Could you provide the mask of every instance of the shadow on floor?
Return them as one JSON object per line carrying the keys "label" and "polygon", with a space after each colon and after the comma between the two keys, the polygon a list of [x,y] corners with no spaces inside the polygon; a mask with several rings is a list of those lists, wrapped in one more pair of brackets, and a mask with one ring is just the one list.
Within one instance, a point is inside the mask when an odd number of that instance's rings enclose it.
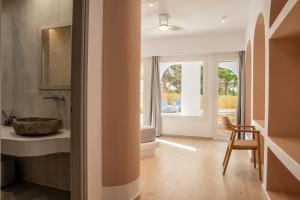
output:
{"label": "shadow on floor", "polygon": [[7,187],[1,189],[1,199],[4,200],[70,200],[70,192],[56,189],[34,184],[23,182],[19,182],[21,183],[16,183]]}

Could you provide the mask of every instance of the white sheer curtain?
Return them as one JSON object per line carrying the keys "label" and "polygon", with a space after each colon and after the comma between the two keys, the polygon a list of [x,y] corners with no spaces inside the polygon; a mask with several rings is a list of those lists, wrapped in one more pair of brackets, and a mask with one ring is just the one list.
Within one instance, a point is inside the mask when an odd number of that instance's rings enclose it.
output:
{"label": "white sheer curtain", "polygon": [[151,57],[147,57],[142,59],[143,70],[144,74],[143,75],[144,79],[143,86],[143,121],[144,125],[146,125],[150,126],[151,120],[150,110],[151,98],[151,86],[152,68],[152,59]]}
{"label": "white sheer curtain", "polygon": [[145,58],[142,60],[144,68],[144,92],[143,90],[144,96],[143,100],[144,112],[144,121],[143,119],[144,125],[148,125],[156,128],[156,136],[160,136],[161,132],[161,97],[160,80],[159,61],[159,57],[154,57],[150,58]]}

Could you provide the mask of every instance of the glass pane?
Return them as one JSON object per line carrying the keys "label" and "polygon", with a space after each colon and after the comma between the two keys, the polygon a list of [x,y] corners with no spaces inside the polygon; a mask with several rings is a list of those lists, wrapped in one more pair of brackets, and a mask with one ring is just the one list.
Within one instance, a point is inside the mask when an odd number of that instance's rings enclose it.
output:
{"label": "glass pane", "polygon": [[203,61],[192,61],[190,62],[164,63],[160,63],[161,85],[161,107],[162,113],[167,114],[179,115],[190,116],[203,116],[203,105],[204,97],[203,99],[204,85],[204,76]]}
{"label": "glass pane", "polygon": [[52,88],[52,86],[57,86],[53,88],[59,88],[59,86],[64,87],[70,87],[71,83],[71,37],[72,39],[71,32],[71,26],[61,26],[54,27],[52,28],[42,30],[42,87],[48,88]]}
{"label": "glass pane", "polygon": [[218,100],[218,129],[220,130],[224,130],[224,128],[222,122],[222,117],[229,117],[230,121],[234,124],[236,124],[237,120],[237,114],[238,92],[238,62],[219,62],[218,65],[218,72],[219,82],[218,95],[219,93]]}

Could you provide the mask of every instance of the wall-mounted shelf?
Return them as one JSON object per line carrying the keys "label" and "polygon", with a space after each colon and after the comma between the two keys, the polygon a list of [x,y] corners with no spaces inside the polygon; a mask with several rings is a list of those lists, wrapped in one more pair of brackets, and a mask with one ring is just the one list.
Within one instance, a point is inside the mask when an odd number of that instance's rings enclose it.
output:
{"label": "wall-mounted shelf", "polygon": [[298,200],[300,199],[300,195],[295,194],[291,194],[282,192],[268,191],[269,198],[272,200]]}
{"label": "wall-mounted shelf", "polygon": [[267,178],[266,185],[270,200],[300,199],[300,125],[299,121],[300,109],[300,95],[299,90],[300,78],[300,60],[299,56],[300,46],[300,1],[296,0],[288,0],[283,7],[284,0],[278,2],[283,8],[269,30],[269,83],[268,128],[267,145],[268,151],[267,162]]}
{"label": "wall-mounted shelf", "polygon": [[265,126],[265,120],[261,119],[263,120],[257,120],[259,119],[253,121],[257,122],[255,123],[257,124],[261,127],[264,128]]}
{"label": "wall-mounted shelf", "polygon": [[300,31],[299,21],[300,17],[300,2],[297,1],[299,0],[289,0],[284,6],[280,13],[272,25],[269,31],[269,38],[272,39],[280,38],[293,37],[296,35],[299,35]]}
{"label": "wall-mounted shelf", "polygon": [[271,0],[270,17],[270,28],[274,22],[284,7],[285,5],[288,1],[289,0]]}
{"label": "wall-mounted shelf", "polygon": [[[300,95],[299,90],[300,78],[300,60],[299,56],[300,46],[300,27],[299,23],[300,17],[300,1],[289,0],[283,9],[278,18],[282,22],[274,34],[269,42],[269,62],[269,101],[268,142],[268,146],[280,161],[293,176],[300,182],[300,125],[298,117],[300,114]],[[276,27],[276,22],[272,25]]]}
{"label": "wall-mounted shelf", "polygon": [[22,136],[17,135],[14,131],[12,127],[1,127],[1,153],[3,154],[20,157],[27,157],[40,156],[52,154],[57,153],[63,153],[70,152],[70,130],[60,130],[59,133],[47,136],[28,137]]}
{"label": "wall-mounted shelf", "polygon": [[270,137],[268,141],[268,146],[276,156],[285,166],[297,179],[299,182],[300,180],[300,153],[299,155],[300,149],[300,138],[290,137]]}
{"label": "wall-mounted shelf", "polygon": [[296,178],[290,171],[286,166],[285,164],[281,162],[280,155],[275,155],[273,150],[270,150],[268,147],[267,152],[268,156],[266,157],[268,158],[267,173],[266,186],[267,192],[269,199],[274,200],[291,200],[296,199],[298,200],[300,196],[300,183]]}
{"label": "wall-mounted shelf", "polygon": [[[300,49],[300,0],[271,0],[264,2],[269,5],[257,9],[259,14],[256,20],[255,27],[250,27],[255,33],[250,32],[251,42],[253,44],[252,69],[252,115],[251,124],[261,131],[262,139],[264,143],[265,173],[263,185],[264,185],[270,200],[300,200],[300,125],[299,121],[300,111],[300,94],[299,90],[300,80],[300,59],[299,55]],[[267,25],[265,19],[269,19],[269,24]]]}
{"label": "wall-mounted shelf", "polygon": [[264,125],[265,127],[265,121],[263,120],[252,120],[252,125],[256,127],[256,129],[258,129],[263,137],[266,137],[265,129]]}

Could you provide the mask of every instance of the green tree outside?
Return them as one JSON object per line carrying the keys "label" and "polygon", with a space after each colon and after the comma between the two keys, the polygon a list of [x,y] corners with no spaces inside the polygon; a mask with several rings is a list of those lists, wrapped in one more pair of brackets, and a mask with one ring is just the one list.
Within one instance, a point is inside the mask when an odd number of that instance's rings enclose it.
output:
{"label": "green tree outside", "polygon": [[219,80],[219,95],[224,96],[237,96],[238,77],[237,76],[232,70],[221,67],[218,68]]}
{"label": "green tree outside", "polygon": [[161,87],[162,87],[164,93],[181,93],[181,65],[174,65],[168,68],[167,68],[162,77],[161,83]]}

